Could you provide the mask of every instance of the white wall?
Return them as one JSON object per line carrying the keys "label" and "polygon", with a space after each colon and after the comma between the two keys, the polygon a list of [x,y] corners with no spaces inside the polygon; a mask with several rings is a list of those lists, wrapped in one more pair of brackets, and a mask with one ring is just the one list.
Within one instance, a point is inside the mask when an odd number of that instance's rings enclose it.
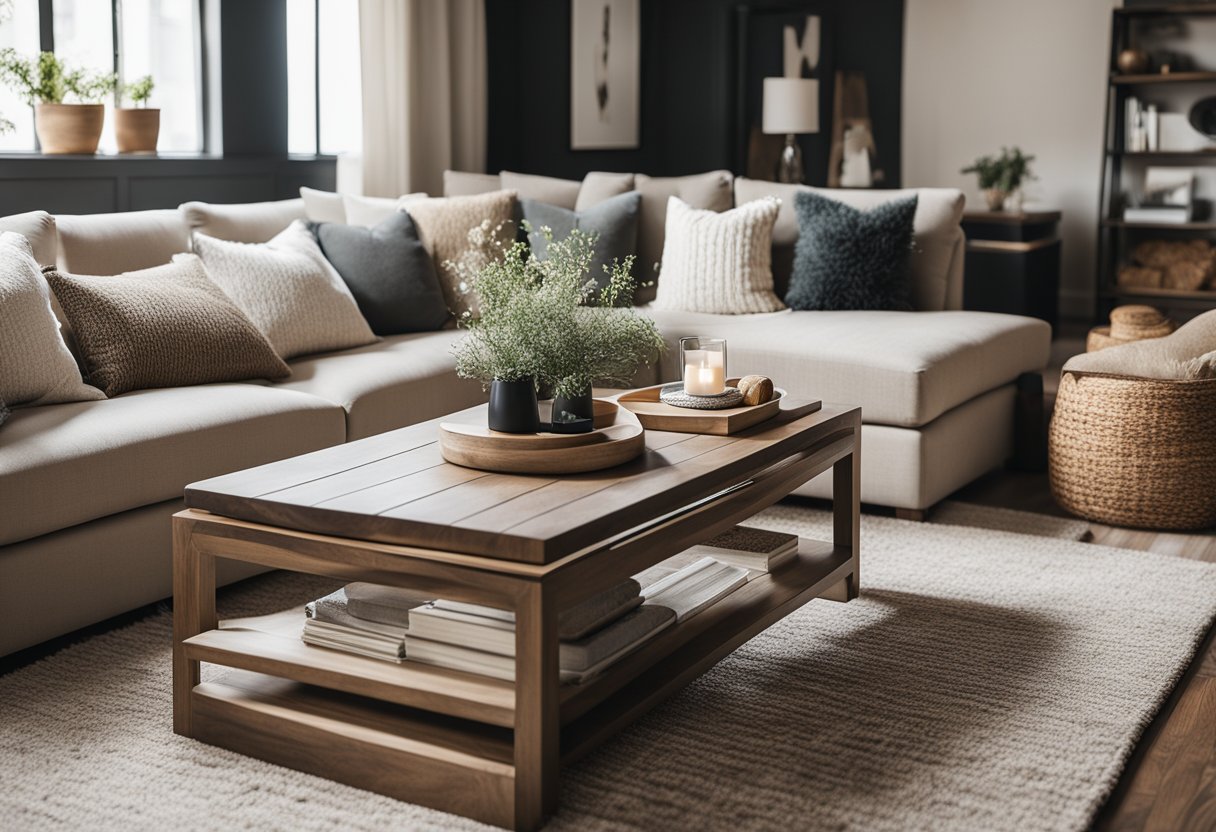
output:
{"label": "white wall", "polygon": [[964,189],[970,207],[985,207],[974,178],[958,172],[979,156],[1013,144],[1036,157],[1032,169],[1038,178],[1026,188],[1027,204],[1063,210],[1062,232],[1061,315],[1087,318],[1092,316],[1111,8],[1120,0],[906,0],[902,136],[903,185],[908,186],[952,186]]}

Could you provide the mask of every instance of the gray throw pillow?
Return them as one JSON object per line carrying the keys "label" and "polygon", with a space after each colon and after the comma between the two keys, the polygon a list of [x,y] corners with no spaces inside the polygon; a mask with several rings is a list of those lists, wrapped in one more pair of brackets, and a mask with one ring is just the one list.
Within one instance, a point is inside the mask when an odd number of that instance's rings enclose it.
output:
{"label": "gray throw pillow", "polygon": [[403,211],[398,211],[372,228],[330,223],[316,223],[311,226],[324,254],[349,288],[361,312],[377,336],[441,329],[450,316],[432,259],[421,242],[410,216]]}
{"label": "gray throw pillow", "polygon": [[523,215],[532,227],[530,242],[534,256],[541,260],[545,258],[547,242],[539,232],[540,227],[550,227],[555,241],[564,240],[575,228],[598,235],[590,275],[599,287],[605,286],[608,278],[605,269],[616,260],[624,261],[627,256],[636,254],[637,232],[641,197],[638,192],[632,191],[608,199],[581,212],[572,211],[558,206],[527,199],[521,200]]}
{"label": "gray throw pillow", "polygon": [[4,402],[0,399],[0,426],[2,426],[7,420],[10,414],[10,410]]}
{"label": "gray throw pillow", "polygon": [[913,224],[918,197],[892,201],[864,211],[812,192],[800,192],[795,195],[795,207],[799,231],[789,289],[784,300],[789,307],[800,310],[893,310],[908,311],[912,310],[911,279],[908,264],[913,242]]}

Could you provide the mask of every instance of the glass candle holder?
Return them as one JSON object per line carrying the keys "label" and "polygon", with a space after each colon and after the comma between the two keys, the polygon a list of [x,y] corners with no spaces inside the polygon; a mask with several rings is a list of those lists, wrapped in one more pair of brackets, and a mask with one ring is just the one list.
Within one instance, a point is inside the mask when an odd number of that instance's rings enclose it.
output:
{"label": "glass candle holder", "polygon": [[726,390],[727,366],[727,348],[725,339],[693,336],[680,338],[681,365],[683,369],[682,377],[685,394],[695,396],[715,396],[723,394]]}

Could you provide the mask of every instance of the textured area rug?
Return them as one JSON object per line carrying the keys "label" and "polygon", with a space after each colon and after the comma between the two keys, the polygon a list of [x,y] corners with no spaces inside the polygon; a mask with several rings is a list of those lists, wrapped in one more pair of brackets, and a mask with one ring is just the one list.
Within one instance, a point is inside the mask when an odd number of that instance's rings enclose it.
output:
{"label": "textured area rug", "polygon": [[[1200,563],[1046,537],[866,516],[863,521],[863,598],[845,605],[817,600],[761,634],[598,752],[564,772],[561,807],[552,829],[1075,830],[1084,828],[1116,779],[1135,741],[1184,669],[1216,612],[1216,568]],[[0,816],[10,829],[290,829],[294,830],[481,829],[475,823],[297,773],[175,736],[170,731],[170,624],[166,613],[85,641],[0,678],[0,758],[6,762]],[[279,574],[253,580],[222,594],[222,615],[245,615],[290,607],[327,590],[326,581]],[[757,524],[820,537],[828,534],[827,513],[782,505],[758,517]]]}

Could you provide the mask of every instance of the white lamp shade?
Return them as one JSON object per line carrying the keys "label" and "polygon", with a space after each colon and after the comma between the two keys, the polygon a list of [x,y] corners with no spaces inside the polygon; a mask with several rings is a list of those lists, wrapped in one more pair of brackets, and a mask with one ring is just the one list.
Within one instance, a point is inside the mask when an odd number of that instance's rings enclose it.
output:
{"label": "white lamp shade", "polygon": [[817,79],[803,78],[770,77],[763,80],[763,104],[762,131],[767,134],[790,134],[817,133],[819,129],[819,83]]}

